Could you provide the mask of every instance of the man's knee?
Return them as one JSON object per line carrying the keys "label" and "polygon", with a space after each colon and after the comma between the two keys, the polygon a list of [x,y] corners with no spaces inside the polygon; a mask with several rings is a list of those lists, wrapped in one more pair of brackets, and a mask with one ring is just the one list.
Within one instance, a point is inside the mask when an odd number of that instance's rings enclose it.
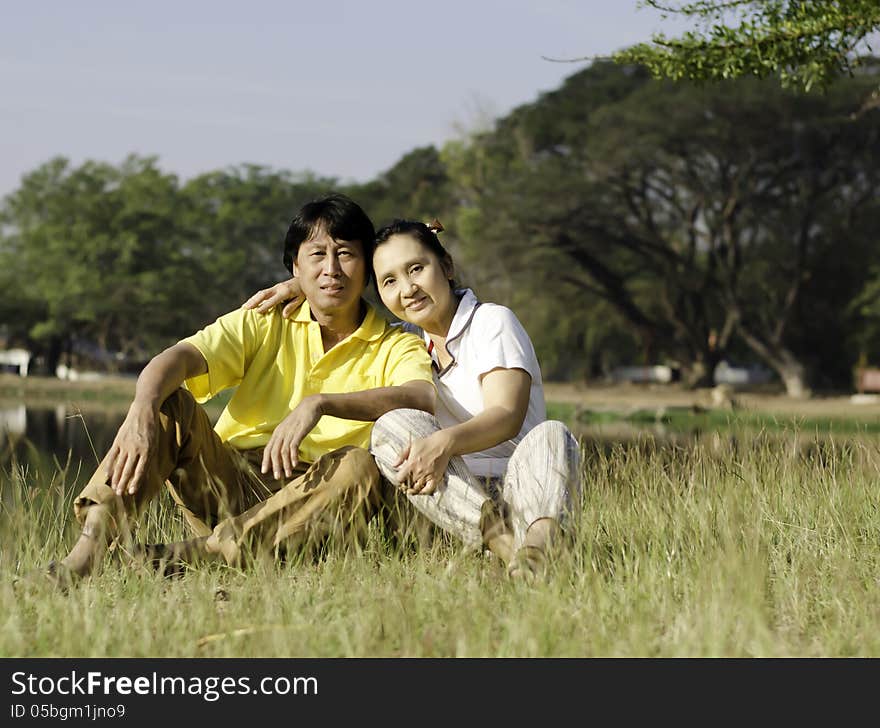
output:
{"label": "man's knee", "polygon": [[309,470],[302,485],[307,492],[322,483],[338,495],[350,491],[360,491],[362,496],[374,499],[380,490],[381,476],[373,456],[365,449],[353,446],[345,446],[324,455],[315,462]]}
{"label": "man's knee", "polygon": [[189,419],[194,409],[197,405],[194,397],[189,391],[182,388],[178,388],[167,397],[160,406],[160,413],[175,421],[179,421],[183,419]]}
{"label": "man's knee", "polygon": [[378,468],[373,457],[368,450],[358,447],[349,446],[339,449],[334,453],[339,459],[338,467],[344,471],[350,480],[354,483],[360,482],[368,485],[372,488],[378,487],[380,476]]}

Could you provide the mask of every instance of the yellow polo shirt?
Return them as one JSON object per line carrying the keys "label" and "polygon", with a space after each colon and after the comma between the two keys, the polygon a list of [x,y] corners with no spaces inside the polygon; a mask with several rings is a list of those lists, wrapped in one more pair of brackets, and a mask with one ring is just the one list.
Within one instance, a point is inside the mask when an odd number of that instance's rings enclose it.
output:
{"label": "yellow polo shirt", "polygon": [[[208,363],[208,373],[186,380],[185,387],[202,403],[229,387],[238,387],[214,427],[221,439],[239,450],[265,446],[275,428],[304,397],[320,393],[341,393],[398,385],[415,380],[432,382],[430,359],[423,342],[417,337],[389,325],[368,303],[365,319],[352,334],[324,353],[319,324],[312,320],[308,303],[304,303],[292,319],[284,319],[276,309],[264,316],[243,308],[228,313],[184,341],[196,347]],[[300,445],[300,459],[313,463],[322,455],[344,446],[368,447],[373,423],[324,416]]]}

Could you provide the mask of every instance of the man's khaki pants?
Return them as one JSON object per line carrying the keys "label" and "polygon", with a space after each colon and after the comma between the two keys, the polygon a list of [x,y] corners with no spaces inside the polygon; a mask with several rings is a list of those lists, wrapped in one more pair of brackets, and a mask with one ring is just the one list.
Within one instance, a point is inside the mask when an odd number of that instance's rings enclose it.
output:
{"label": "man's khaki pants", "polygon": [[244,551],[251,553],[279,552],[291,548],[318,547],[330,539],[347,544],[363,544],[367,523],[381,504],[381,478],[369,451],[349,446],[324,455],[288,482],[260,475],[263,449],[239,451],[222,442],[214,431],[207,415],[187,390],[179,389],[161,405],[156,450],[147,465],[141,485],[136,494],[117,496],[110,486],[105,458],[73,504],[76,517],[83,524],[90,504],[108,504],[113,518],[113,535],[128,537],[144,508],[167,486],[195,536],[209,536],[207,550],[221,553],[229,563],[238,563]]}

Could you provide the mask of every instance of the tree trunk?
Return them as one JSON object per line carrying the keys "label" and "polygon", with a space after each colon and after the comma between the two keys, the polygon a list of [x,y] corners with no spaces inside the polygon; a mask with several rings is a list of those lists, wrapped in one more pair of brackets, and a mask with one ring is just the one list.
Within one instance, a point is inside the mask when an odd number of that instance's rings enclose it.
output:
{"label": "tree trunk", "polygon": [[686,367],[683,376],[684,385],[689,389],[708,388],[714,386],[714,363],[710,364],[703,360],[696,360]]}
{"label": "tree trunk", "polygon": [[776,368],[786,388],[786,392],[789,397],[802,399],[810,397],[811,393],[807,385],[805,368],[798,361],[793,361],[789,363],[783,364]]}
{"label": "tree trunk", "polygon": [[683,373],[683,380],[686,387],[690,389],[705,388],[710,388],[715,385],[714,378],[715,369],[720,360],[725,357],[725,350],[717,345],[717,341],[707,341],[708,346],[702,350],[698,350],[693,359],[685,369]]}
{"label": "tree trunk", "polygon": [[49,340],[47,345],[45,358],[46,366],[46,372],[48,376],[56,376],[56,372],[61,360],[64,350],[62,337],[58,336],[52,336]]}
{"label": "tree trunk", "polygon": [[811,396],[811,392],[807,384],[807,369],[792,352],[782,345],[774,342],[769,342],[740,327],[739,331],[747,345],[768,365],[779,375],[785,387],[787,395],[793,398],[807,398]]}

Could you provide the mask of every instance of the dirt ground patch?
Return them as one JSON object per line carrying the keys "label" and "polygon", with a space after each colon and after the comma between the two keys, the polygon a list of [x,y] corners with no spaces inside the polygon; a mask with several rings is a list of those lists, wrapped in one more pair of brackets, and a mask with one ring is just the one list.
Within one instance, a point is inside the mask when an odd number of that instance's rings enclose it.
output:
{"label": "dirt ground patch", "polygon": [[0,377],[0,403],[22,404],[39,407],[50,407],[62,404],[74,405],[84,411],[95,409],[111,409],[126,408],[134,397],[136,381],[134,377],[108,376],[90,380],[71,381],[50,377],[35,376],[21,377],[13,374],[3,373]]}
{"label": "dirt ground patch", "polygon": [[[567,402],[598,410],[617,410],[655,407],[712,406],[712,389],[689,390],[672,385],[590,385],[547,382],[545,386],[545,397],[548,402]],[[869,400],[861,404],[854,402],[850,395],[815,396],[809,399],[799,400],[790,398],[782,394],[734,391],[732,395],[735,408],[758,412],[810,418],[850,418],[862,420],[873,417],[880,417],[880,398]]]}
{"label": "dirt ground patch", "polygon": [[[574,403],[590,409],[617,411],[652,407],[713,406],[710,389],[688,390],[676,385],[590,385],[570,383],[545,382],[545,397],[548,402]],[[0,374],[0,401],[23,402],[34,405],[49,405],[67,401],[74,401],[83,408],[127,407],[134,394],[135,381],[133,377],[107,377],[91,381],[68,381],[45,377],[20,377],[10,374]],[[736,408],[758,412],[813,418],[825,417],[863,419],[880,417],[880,398],[861,404],[854,403],[848,394],[817,396],[803,400],[796,400],[777,393],[734,391],[732,396]]]}

